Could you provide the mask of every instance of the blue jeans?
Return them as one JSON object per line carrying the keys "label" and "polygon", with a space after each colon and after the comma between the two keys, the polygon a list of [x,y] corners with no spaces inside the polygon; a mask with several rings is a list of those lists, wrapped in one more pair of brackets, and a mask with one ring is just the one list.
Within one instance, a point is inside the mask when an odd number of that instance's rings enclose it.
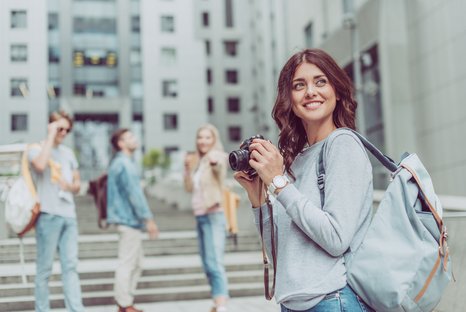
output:
{"label": "blue jeans", "polygon": [[[373,312],[373,310],[363,302],[361,298],[355,294],[353,290],[347,285],[343,288],[337,291],[331,293],[325,296],[323,300],[319,302],[316,306],[304,311],[299,312],[333,312],[339,311],[350,312]],[[294,310],[288,309],[281,304],[281,312],[298,312]]]}
{"label": "blue jeans", "polygon": [[227,281],[224,264],[223,262],[224,256],[226,233],[225,217],[223,212],[217,212],[200,216],[196,216],[199,248],[201,258],[205,274],[206,274],[211,288],[212,297],[215,298],[221,296],[228,297],[228,292]]}
{"label": "blue jeans", "polygon": [[37,247],[35,289],[35,308],[36,312],[46,312],[50,311],[48,282],[52,271],[54,257],[55,253],[58,249],[61,266],[63,287],[65,299],[65,304],[68,311],[79,312],[83,312],[84,308],[82,303],[80,283],[77,271],[78,255],[78,232],[76,219],[58,216],[45,213],[41,213],[36,224],[36,241]]}

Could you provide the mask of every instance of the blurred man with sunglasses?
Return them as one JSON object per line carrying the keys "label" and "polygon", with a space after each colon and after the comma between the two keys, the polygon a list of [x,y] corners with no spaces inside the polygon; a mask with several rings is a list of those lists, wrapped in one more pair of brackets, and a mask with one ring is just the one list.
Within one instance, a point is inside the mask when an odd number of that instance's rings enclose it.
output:
{"label": "blurred man with sunglasses", "polygon": [[63,111],[50,114],[47,138],[41,144],[30,149],[28,154],[30,163],[33,170],[31,170],[41,204],[41,212],[35,227],[37,251],[36,264],[35,293],[35,312],[50,312],[48,281],[52,271],[54,257],[57,250],[58,250],[62,274],[63,290],[65,298],[65,304],[68,311],[79,312],[84,312],[79,278],[77,270],[78,256],[78,232],[75,205],[73,195],[80,191],[80,178],[78,170],[78,163],[72,149],[62,144],[73,125],[73,119]]}

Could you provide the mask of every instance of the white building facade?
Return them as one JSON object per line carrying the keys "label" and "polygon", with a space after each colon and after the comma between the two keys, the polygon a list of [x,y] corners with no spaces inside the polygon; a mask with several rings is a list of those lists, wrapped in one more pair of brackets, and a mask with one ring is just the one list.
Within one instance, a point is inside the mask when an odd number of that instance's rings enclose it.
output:
{"label": "white building facade", "polygon": [[269,137],[264,124],[266,117],[262,115],[259,109],[260,104],[266,101],[265,92],[261,92],[257,83],[260,78],[254,67],[254,35],[251,29],[251,2],[247,1],[224,0],[212,1],[197,0],[194,12],[195,24],[198,36],[203,40],[204,50],[204,56],[206,63],[203,80],[207,87],[207,96],[202,103],[201,107],[206,107],[209,121],[218,127],[225,149],[230,151],[238,148],[242,140],[259,133]]}
{"label": "white building facade", "polygon": [[179,151],[193,150],[195,146],[195,137],[197,128],[202,124],[207,122],[207,110],[204,104],[207,97],[204,70],[206,66],[202,41],[195,34],[194,2],[190,0],[157,1],[149,0],[141,0],[141,38],[142,62],[143,100],[145,144],[147,150],[151,148],[161,149],[168,153]]}
{"label": "white building facade", "polygon": [[22,1],[6,0],[0,2],[0,66],[1,70],[0,81],[0,144],[37,141],[45,136],[47,128],[48,104],[46,91],[47,79],[47,60],[46,56],[47,34],[46,4],[46,0],[30,1]]}
{"label": "white building facade", "polygon": [[[364,122],[362,131],[388,154],[397,160],[404,151],[417,152],[432,176],[437,193],[466,196],[465,180],[466,172],[466,149],[462,141],[466,128],[466,107],[462,104],[466,89],[466,62],[462,59],[466,52],[466,23],[464,19],[466,3],[460,0],[442,1],[413,1],[397,0],[391,1],[369,0],[354,1],[354,14],[359,40],[356,50],[360,55],[362,81],[360,89],[363,100]],[[351,1],[296,0],[289,1],[285,13],[287,37],[286,47],[288,56],[298,49],[306,47],[322,48],[331,54],[354,77],[352,70],[353,42],[348,24],[351,11],[346,8]],[[380,168],[376,168],[376,186],[383,186],[383,178]]]}
{"label": "white building facade", "polygon": [[[168,152],[194,149],[195,130],[203,123],[208,121],[218,126],[226,151],[237,149],[240,141],[259,132],[276,143],[278,131],[270,115],[275,100],[278,75],[285,61],[294,53],[306,47],[322,48],[331,54],[353,79],[359,81],[353,67],[353,55],[359,54],[360,80],[357,90],[360,100],[358,122],[359,130],[395,160],[405,151],[418,153],[430,172],[439,193],[465,196],[466,150],[461,139],[466,130],[466,108],[462,103],[466,90],[466,62],[461,59],[466,53],[466,23],[463,17],[466,5],[462,0],[437,1],[327,0],[83,0],[1,0],[0,5],[0,144],[36,141],[46,136],[47,113],[60,107],[70,111],[77,120],[73,137],[84,167],[105,167],[108,157],[108,136],[116,127],[130,127],[139,135],[146,150],[157,148]],[[375,166],[375,187],[382,187],[387,183],[384,168]]]}

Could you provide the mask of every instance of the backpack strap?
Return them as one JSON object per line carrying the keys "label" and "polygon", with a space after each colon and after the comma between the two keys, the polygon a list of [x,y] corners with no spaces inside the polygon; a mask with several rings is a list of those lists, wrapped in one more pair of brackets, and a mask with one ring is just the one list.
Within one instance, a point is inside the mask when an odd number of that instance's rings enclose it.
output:
{"label": "backpack strap", "polygon": [[[38,217],[40,213],[40,203],[34,183],[32,179],[32,176],[29,168],[28,153],[31,147],[39,146],[36,144],[31,144],[26,146],[26,148],[22,155],[21,174],[31,194],[35,200],[35,204],[31,211],[32,215],[30,221],[27,225],[21,232],[17,234],[20,239],[22,245],[22,237],[30,230],[34,227]],[[23,252],[21,250],[21,255]]]}
{"label": "backpack strap", "polygon": [[324,152],[326,144],[326,142],[324,142],[324,143],[319,154],[318,162],[317,167],[317,180],[318,186],[320,193],[321,208],[323,208],[325,200],[325,194],[324,190],[325,186],[325,170],[323,162],[324,162]]}
{"label": "backpack strap", "polygon": [[36,200],[38,203],[38,199],[37,192],[34,185],[29,167],[28,157],[28,153],[31,146],[27,146],[22,156],[21,170],[21,174],[30,192]]}
{"label": "backpack strap", "polygon": [[[344,130],[348,130],[355,134],[360,140],[366,149],[385,167],[391,172],[397,171],[399,166],[389,157],[384,154],[368,140],[362,135],[356,131],[352,129],[348,128],[339,128],[335,131]],[[321,150],[319,155],[317,167],[317,181],[320,193],[321,203],[321,207],[323,208],[325,200],[325,191],[324,193],[325,185],[325,176],[324,157],[324,153],[327,142],[324,143]]]}

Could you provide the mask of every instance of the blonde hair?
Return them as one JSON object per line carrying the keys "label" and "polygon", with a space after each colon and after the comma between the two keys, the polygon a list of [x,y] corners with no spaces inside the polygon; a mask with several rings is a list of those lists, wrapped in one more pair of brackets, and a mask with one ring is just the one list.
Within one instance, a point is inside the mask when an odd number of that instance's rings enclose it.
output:
{"label": "blonde hair", "polygon": [[[224,148],[223,145],[220,140],[220,137],[218,129],[213,125],[209,123],[202,125],[198,128],[198,129],[196,133],[196,140],[201,130],[209,130],[212,134],[214,139],[214,143],[211,149],[212,150],[214,150],[224,152]],[[196,143],[196,149],[198,154],[200,155],[198,148]]]}

